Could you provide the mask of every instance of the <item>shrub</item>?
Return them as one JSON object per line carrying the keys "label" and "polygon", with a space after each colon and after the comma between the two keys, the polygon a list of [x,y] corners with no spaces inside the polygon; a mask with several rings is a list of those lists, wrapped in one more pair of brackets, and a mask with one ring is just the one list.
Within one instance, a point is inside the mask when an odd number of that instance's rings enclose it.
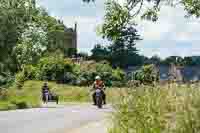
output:
{"label": "shrub", "polygon": [[139,70],[134,73],[134,80],[137,80],[141,82],[139,83],[146,84],[152,84],[158,81],[159,79],[159,74],[155,66],[153,65],[146,65],[144,66]]}
{"label": "shrub", "polygon": [[14,100],[16,101],[11,101],[11,104],[16,106],[17,109],[24,109],[29,108],[29,107],[26,101]]}
{"label": "shrub", "polygon": [[91,62],[86,62],[82,65],[80,67],[79,75],[79,79],[81,84],[87,84],[85,85],[92,84],[92,83],[97,75],[101,76],[101,77],[104,81],[106,86],[111,86],[115,84],[118,86],[119,84],[119,82],[121,82],[123,83],[125,78],[125,74],[121,69],[117,68],[118,69],[113,69],[108,63],[104,62],[97,63],[95,62],[89,61]]}
{"label": "shrub", "polygon": [[126,76],[124,71],[119,68],[115,69],[114,69],[112,73],[112,80],[117,81],[124,81],[125,80],[125,76]]}
{"label": "shrub", "polygon": [[118,69],[113,69],[109,64],[105,62],[97,63],[93,61],[86,61],[80,65],[74,63],[69,59],[64,58],[64,57],[65,56],[57,54],[59,55],[52,55],[44,57],[39,60],[38,64],[34,66],[30,65],[26,65],[23,67],[23,71],[19,72],[16,76],[16,82],[19,88],[20,87],[21,87],[26,80],[44,80],[55,81],[58,83],[65,83],[73,85],[87,86],[92,84],[95,78],[95,76],[99,75],[104,81],[106,86],[112,86],[113,83],[117,86],[122,86],[118,84],[124,84],[125,80],[125,74],[121,69],[117,68]]}
{"label": "shrub", "polygon": [[25,65],[22,72],[23,72],[24,75],[27,79],[32,80],[36,78],[37,68],[32,65]]}
{"label": "shrub", "polygon": [[0,75],[0,86],[1,86],[5,84],[6,84],[6,78],[2,75]]}
{"label": "shrub", "polygon": [[7,88],[12,85],[15,79],[15,77],[9,72],[2,72],[0,75],[0,86],[5,87],[3,88]]}
{"label": "shrub", "polygon": [[0,88],[0,100],[7,100],[8,98],[8,90],[3,88]]}
{"label": "shrub", "polygon": [[15,75],[15,83],[17,88],[21,88],[26,80],[28,80],[28,79],[25,75],[23,71],[20,72]]}
{"label": "shrub", "polygon": [[[41,58],[36,67],[36,79],[43,80],[58,81],[56,82],[68,83],[74,81],[73,68],[73,64],[71,60],[69,59],[65,59],[63,55],[59,55],[55,56],[50,56]],[[70,79],[71,78],[73,79]]]}

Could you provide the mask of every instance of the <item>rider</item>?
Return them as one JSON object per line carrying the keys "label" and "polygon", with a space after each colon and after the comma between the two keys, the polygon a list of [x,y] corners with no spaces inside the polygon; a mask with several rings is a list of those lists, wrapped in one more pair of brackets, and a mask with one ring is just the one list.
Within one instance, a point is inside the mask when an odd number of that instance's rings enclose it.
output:
{"label": "rider", "polygon": [[[101,89],[102,96],[104,104],[106,104],[106,95],[104,91],[105,90],[105,86],[103,81],[102,81],[100,76],[96,76],[95,79],[94,83],[93,84],[93,89],[96,90],[97,88]],[[96,105],[96,100],[95,96],[96,98],[96,93],[95,92],[92,94],[94,105]]]}
{"label": "rider", "polygon": [[49,92],[50,94],[49,86],[48,88],[47,82],[45,82],[42,88],[42,93],[43,101],[50,99],[49,98]]}

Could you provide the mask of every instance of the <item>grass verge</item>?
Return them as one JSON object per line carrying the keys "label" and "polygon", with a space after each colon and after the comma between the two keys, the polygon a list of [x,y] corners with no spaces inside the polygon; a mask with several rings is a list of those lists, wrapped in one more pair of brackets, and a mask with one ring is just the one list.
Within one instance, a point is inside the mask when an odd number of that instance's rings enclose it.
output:
{"label": "grass verge", "polygon": [[[8,89],[9,90],[5,92],[3,96],[0,96],[0,110],[4,110],[17,109],[29,108],[40,107],[41,103],[41,88],[43,84],[43,82],[41,81],[26,81],[21,89],[17,89],[14,86]],[[60,102],[71,102],[76,103],[76,102],[80,103],[91,102],[90,89],[90,87],[82,87],[72,86],[61,84],[57,84],[54,82],[49,82],[48,84],[50,88],[51,91],[55,93],[59,96]],[[114,88],[108,88],[106,92],[107,94],[108,101],[112,101],[114,97],[117,97],[117,90],[121,90],[120,89]]]}
{"label": "grass verge", "polygon": [[192,86],[188,87],[188,86],[183,85],[181,86],[173,86],[170,88],[161,86],[155,87],[143,86],[145,87],[127,89],[127,95],[123,95],[118,102],[114,105],[116,110],[113,114],[113,126],[108,133],[198,133],[200,130],[200,88],[197,86]]}

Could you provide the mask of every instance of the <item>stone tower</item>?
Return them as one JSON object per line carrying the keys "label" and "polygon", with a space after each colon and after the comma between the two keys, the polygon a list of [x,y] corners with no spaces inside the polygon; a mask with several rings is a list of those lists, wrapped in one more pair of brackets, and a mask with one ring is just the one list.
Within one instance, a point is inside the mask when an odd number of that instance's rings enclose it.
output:
{"label": "stone tower", "polygon": [[179,82],[183,81],[183,77],[181,71],[181,67],[179,66],[174,65],[176,64],[171,64],[170,71],[169,69],[170,80],[177,81],[175,82]]}
{"label": "stone tower", "polygon": [[67,55],[72,56],[70,55],[76,54],[77,48],[77,23],[75,23],[74,28],[66,28],[65,31],[65,36],[66,44],[66,48],[68,52],[67,51]]}

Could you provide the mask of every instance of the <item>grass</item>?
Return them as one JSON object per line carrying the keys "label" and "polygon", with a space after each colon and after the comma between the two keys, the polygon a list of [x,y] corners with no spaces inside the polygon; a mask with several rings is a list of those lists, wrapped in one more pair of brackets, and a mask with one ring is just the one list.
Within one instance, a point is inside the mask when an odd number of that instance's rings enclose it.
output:
{"label": "grass", "polygon": [[159,86],[155,87],[145,86],[137,88],[131,88],[126,90],[126,95],[121,96],[120,100],[114,105],[116,110],[113,114],[113,118],[112,119],[113,123],[113,127],[109,131],[109,133],[199,133],[200,131],[200,89],[199,85],[195,86],[189,86],[183,85],[179,86],[173,85],[170,89],[166,86]]}
{"label": "grass", "polygon": [[[14,86],[8,89],[8,91],[3,95],[6,95],[2,98],[1,96],[0,99],[0,110],[20,109],[25,108],[29,108],[40,107],[41,103],[41,88],[43,84],[43,82],[41,81],[27,81],[21,89],[16,89],[16,87]],[[75,103],[77,102],[79,103],[92,102],[90,94],[91,95],[89,90],[92,88],[88,87],[81,87],[65,85],[61,84],[57,84],[54,82],[49,82],[48,84],[50,88],[50,90],[58,95],[61,102],[71,102]],[[120,90],[116,88],[108,88],[106,92],[108,96],[108,101],[111,101],[115,98],[113,97],[117,97],[118,92],[113,90]]]}

